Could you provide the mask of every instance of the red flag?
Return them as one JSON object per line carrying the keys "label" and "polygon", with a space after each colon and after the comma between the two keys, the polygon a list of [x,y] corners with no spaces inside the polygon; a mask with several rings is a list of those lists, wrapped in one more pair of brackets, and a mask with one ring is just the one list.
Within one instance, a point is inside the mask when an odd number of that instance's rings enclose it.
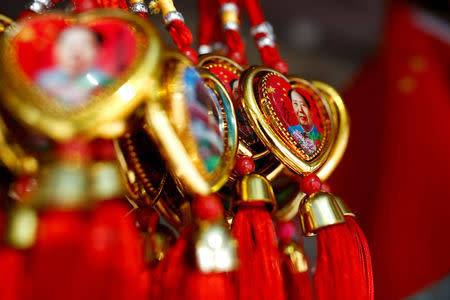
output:
{"label": "red flag", "polygon": [[439,24],[428,21],[426,15],[400,2],[395,2],[391,7],[388,15],[384,39],[380,49],[355,79],[344,96],[352,121],[351,136],[348,150],[341,165],[331,180],[337,193],[343,197],[353,209],[366,232],[372,252],[375,281],[375,294],[377,299],[400,299],[414,293],[448,274],[450,270],[450,241],[447,236],[450,229],[449,211],[450,207],[450,89],[449,81],[450,61],[450,32],[447,27],[446,38],[439,38],[432,33]]}

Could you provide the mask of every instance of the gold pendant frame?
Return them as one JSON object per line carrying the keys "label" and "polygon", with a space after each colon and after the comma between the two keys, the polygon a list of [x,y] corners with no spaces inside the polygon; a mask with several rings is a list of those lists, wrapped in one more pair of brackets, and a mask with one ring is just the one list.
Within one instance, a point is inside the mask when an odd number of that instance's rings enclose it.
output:
{"label": "gold pendant frame", "polygon": [[39,106],[49,99],[33,84],[20,71],[10,47],[11,40],[29,23],[18,23],[3,33],[0,45],[0,95],[2,104],[12,116],[28,126],[34,128],[51,138],[58,141],[66,141],[78,135],[93,137],[101,136],[110,138],[122,134],[125,129],[124,119],[134,111],[146,99],[155,97],[158,90],[162,45],[156,29],[140,17],[120,10],[100,9],[76,15],[55,12],[35,17],[31,20],[44,19],[48,16],[55,16],[81,23],[92,21],[99,18],[114,18],[127,23],[136,31],[140,33],[148,39],[148,44],[139,62],[134,63],[117,82],[100,94],[89,100],[89,105],[79,111],[61,114]]}
{"label": "gold pendant frame", "polygon": [[[307,172],[315,173],[323,180],[327,179],[339,162],[347,145],[349,132],[349,119],[344,105],[339,95],[331,87],[319,82],[310,83],[302,79],[295,77],[286,77],[271,68],[261,66],[259,67],[252,67],[248,69],[242,74],[240,88],[241,99],[244,110],[252,127],[258,136],[275,157],[295,173],[300,174]],[[254,84],[258,74],[271,73],[281,77],[291,84],[293,88],[299,85],[303,85],[307,83],[314,89],[323,95],[323,104],[327,111],[331,121],[331,131],[328,141],[318,155],[310,160],[303,158],[298,152],[298,148],[287,140],[286,136],[282,134],[275,124],[278,117],[268,109],[264,109],[264,104],[269,102],[267,98],[258,99],[255,95]]]}

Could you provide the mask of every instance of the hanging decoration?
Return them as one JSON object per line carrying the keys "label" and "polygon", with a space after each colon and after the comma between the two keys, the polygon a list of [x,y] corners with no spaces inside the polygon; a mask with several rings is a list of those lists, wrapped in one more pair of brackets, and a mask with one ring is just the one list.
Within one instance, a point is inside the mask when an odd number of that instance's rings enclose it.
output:
{"label": "hanging decoration", "polygon": [[[16,23],[5,17],[0,17],[0,162],[16,176],[9,197],[2,197],[0,225],[0,289],[7,299],[235,299],[373,299],[373,279],[367,242],[352,213],[324,181],[330,176],[344,154],[349,134],[349,120],[343,101],[335,90],[326,84],[289,75],[287,63],[281,58],[272,26],[266,21],[258,0],[199,0],[199,56],[192,46],[192,33],[171,0],[109,0],[34,0]],[[263,66],[248,66],[245,45],[241,36],[241,10],[246,12],[251,23],[250,34],[254,38]],[[160,35],[150,22],[151,15],[161,13],[163,22],[176,48],[163,44]],[[317,238],[318,257],[315,262],[309,260],[304,249],[300,232],[307,238]],[[70,12],[54,10],[65,5]]]}

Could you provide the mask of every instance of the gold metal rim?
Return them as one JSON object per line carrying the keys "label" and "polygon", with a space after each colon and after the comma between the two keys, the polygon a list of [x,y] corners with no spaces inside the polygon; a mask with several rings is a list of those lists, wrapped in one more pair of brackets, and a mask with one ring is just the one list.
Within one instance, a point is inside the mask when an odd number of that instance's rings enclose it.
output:
{"label": "gold metal rim", "polygon": [[[155,140],[163,155],[167,160],[171,170],[174,175],[188,192],[192,194],[207,195],[220,189],[226,182],[233,168],[238,145],[237,139],[236,120],[234,113],[233,105],[225,88],[215,75],[210,72],[202,70],[200,74],[204,80],[212,82],[217,88],[221,90],[224,97],[218,97],[220,101],[226,101],[230,110],[225,114],[221,106],[222,114],[225,128],[230,127],[234,128],[232,134],[228,129],[228,134],[225,139],[224,150],[220,163],[213,172],[207,173],[201,159],[197,149],[192,145],[196,144],[193,137],[189,133],[184,135],[176,128],[175,120],[171,120],[171,116],[165,107],[179,104],[181,92],[176,93],[170,90],[176,86],[176,80],[179,80],[180,74],[165,74],[166,82],[163,77],[163,81],[167,88],[162,88],[159,98],[155,98],[148,103],[146,110],[146,121],[149,126],[148,132]],[[165,59],[170,59],[175,60],[178,65],[174,68],[176,73],[181,73],[188,67],[194,67],[185,57],[178,53],[174,52],[166,52]],[[183,115],[187,114],[186,110]]]}
{"label": "gold metal rim", "polygon": [[200,56],[197,63],[197,66],[202,67],[203,67],[209,62],[213,62],[216,60],[220,60],[224,61],[229,64],[236,68],[239,72],[243,72],[244,70],[244,68],[234,61],[227,57],[215,54],[206,54]]}
{"label": "gold metal rim", "polygon": [[341,160],[345,152],[348,143],[350,131],[350,120],[346,108],[342,99],[335,89],[324,83],[317,81],[313,81],[313,83],[324,96],[324,97],[332,109],[337,112],[332,114],[335,118],[333,123],[337,124],[336,132],[333,143],[333,146],[328,156],[327,162],[318,170],[316,174],[321,180],[325,180],[330,176]]}
{"label": "gold metal rim", "polygon": [[210,183],[212,192],[218,191],[227,181],[234,167],[236,155],[238,148],[238,132],[234,107],[231,99],[228,94],[226,89],[218,78],[211,72],[204,70],[200,70],[200,74],[205,81],[211,81],[216,87],[220,89],[224,99],[217,94],[217,98],[221,105],[223,120],[225,121],[226,131],[225,142],[226,140],[226,145],[224,145],[224,152],[221,158],[221,162],[214,172],[208,176],[208,180]]}

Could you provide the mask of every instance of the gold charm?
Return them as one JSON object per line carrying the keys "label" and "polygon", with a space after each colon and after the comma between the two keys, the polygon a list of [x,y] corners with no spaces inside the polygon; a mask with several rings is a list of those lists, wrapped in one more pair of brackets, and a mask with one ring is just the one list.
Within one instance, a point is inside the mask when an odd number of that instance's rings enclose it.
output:
{"label": "gold charm", "polygon": [[76,135],[113,137],[123,133],[125,129],[123,120],[137,108],[145,99],[152,98],[158,89],[158,73],[162,47],[157,31],[141,18],[128,13],[116,10],[97,10],[76,15],[57,13],[44,14],[18,24],[3,34],[0,49],[0,94],[2,105],[11,116],[28,126],[36,129],[45,135],[59,141],[69,140]]}
{"label": "gold charm", "polygon": [[317,83],[317,88],[313,83],[294,77],[287,78],[278,72],[266,67],[252,67],[243,73],[240,86],[243,108],[250,123],[258,136],[275,157],[297,174],[308,172],[315,172],[323,181],[329,176],[341,158],[347,143],[349,123],[346,111],[341,99],[336,92],[323,84]]}

